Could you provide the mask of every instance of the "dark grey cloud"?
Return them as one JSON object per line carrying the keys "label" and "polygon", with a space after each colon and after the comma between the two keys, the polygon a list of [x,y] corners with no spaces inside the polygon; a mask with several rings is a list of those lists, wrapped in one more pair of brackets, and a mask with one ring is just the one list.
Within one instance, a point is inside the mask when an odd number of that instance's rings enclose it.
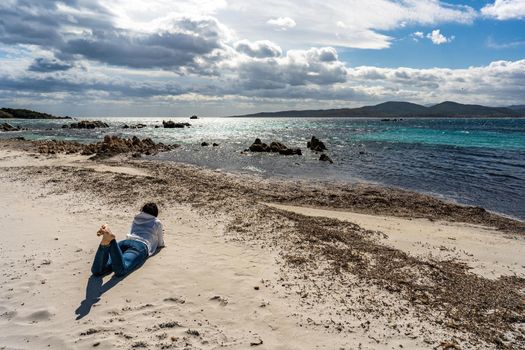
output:
{"label": "dark grey cloud", "polygon": [[216,21],[209,19],[194,20],[185,18],[171,22],[171,30],[150,34],[138,34],[121,30],[113,30],[95,31],[85,34],[81,37],[69,40],[60,47],[59,57],[71,58],[78,57],[118,66],[125,66],[135,68],[155,68],[176,70],[182,67],[187,67],[197,71],[200,66],[204,69],[214,63],[213,51],[222,47],[221,40],[221,31]]}
{"label": "dark grey cloud", "polygon": [[32,15],[23,11],[19,12],[17,8],[10,8],[0,7],[0,42],[7,44],[27,44],[53,46],[61,41],[61,36],[58,31],[58,24],[49,16],[38,16]]}
{"label": "dark grey cloud", "polygon": [[[81,0],[69,0],[63,1],[45,0],[39,1],[17,0],[13,1],[0,2],[0,42],[7,44],[26,44],[39,45],[49,49],[55,49],[64,42],[64,35],[61,29],[65,26],[72,26],[89,29],[93,28],[100,29],[112,28],[112,15],[104,8],[93,1]],[[64,4],[78,10],[91,10],[88,12],[78,11],[74,14],[59,11],[58,4]]]}
{"label": "dark grey cloud", "polygon": [[16,78],[5,77],[1,77],[0,82],[0,91],[20,91],[38,94],[44,93],[63,92],[71,94],[81,94],[90,91],[103,91],[109,93],[112,98],[147,98],[155,96],[173,96],[195,91],[192,87],[182,87],[176,84],[170,83],[139,83],[128,81],[81,81],[52,76],[35,77],[33,76],[25,76]]}
{"label": "dark grey cloud", "polygon": [[28,70],[34,72],[41,72],[43,73],[59,71],[65,71],[71,69],[74,65],[68,62],[65,62],[54,59],[42,58],[36,58],[33,62],[29,67]]}
{"label": "dark grey cloud", "polygon": [[[86,59],[110,65],[150,69],[164,69],[208,75],[215,73],[214,68],[215,63],[221,60],[224,54],[215,52],[222,48],[223,29],[214,18],[192,18],[186,17],[174,18],[171,22],[166,24],[165,29],[152,33],[142,33],[117,28],[113,22],[113,15],[95,1],[79,0],[56,1],[46,0],[38,1],[14,0],[0,5],[0,42],[8,45],[21,44],[37,45],[46,50],[53,52],[57,58],[66,61]],[[62,11],[58,4],[65,4],[80,11]],[[65,29],[77,28],[75,32]],[[34,71],[39,66],[32,66]]]}
{"label": "dark grey cloud", "polygon": [[238,72],[240,84],[245,88],[254,90],[261,89],[278,89],[287,86],[296,86],[312,84],[323,85],[328,85],[338,83],[342,83],[346,81],[346,69],[344,64],[337,60],[334,49],[330,48],[312,48],[305,51],[289,51],[287,56],[279,59],[253,60],[242,62],[239,66]]}
{"label": "dark grey cloud", "polygon": [[235,46],[236,51],[251,57],[258,58],[262,58],[279,57],[282,55],[282,51],[280,47],[273,43],[269,41],[262,41],[250,42],[247,40],[243,40],[236,43]]}

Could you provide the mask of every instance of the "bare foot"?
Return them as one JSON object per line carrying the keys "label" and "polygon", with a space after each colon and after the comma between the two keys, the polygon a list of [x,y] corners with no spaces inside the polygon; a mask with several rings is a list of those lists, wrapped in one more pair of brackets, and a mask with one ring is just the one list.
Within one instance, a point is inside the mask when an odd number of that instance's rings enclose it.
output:
{"label": "bare foot", "polygon": [[115,239],[115,235],[112,233],[107,224],[103,224],[97,233],[97,236],[102,236],[101,245],[105,246],[109,245],[111,241]]}

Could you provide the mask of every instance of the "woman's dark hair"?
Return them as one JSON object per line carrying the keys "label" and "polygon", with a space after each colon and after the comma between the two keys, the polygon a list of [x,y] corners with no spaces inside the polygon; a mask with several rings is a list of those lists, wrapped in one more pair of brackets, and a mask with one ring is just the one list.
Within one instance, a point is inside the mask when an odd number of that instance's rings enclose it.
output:
{"label": "woman's dark hair", "polygon": [[145,213],[149,214],[156,217],[158,216],[158,208],[156,204],[152,202],[151,202],[144,204],[141,211]]}

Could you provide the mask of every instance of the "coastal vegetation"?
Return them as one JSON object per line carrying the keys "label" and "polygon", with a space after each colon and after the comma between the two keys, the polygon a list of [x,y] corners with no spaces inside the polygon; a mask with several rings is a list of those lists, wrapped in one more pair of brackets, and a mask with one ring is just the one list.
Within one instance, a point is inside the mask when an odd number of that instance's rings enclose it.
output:
{"label": "coastal vegetation", "polygon": [[9,119],[72,119],[68,116],[64,117],[56,116],[46,113],[39,112],[27,109],[20,109],[4,108],[0,108],[0,118]]}

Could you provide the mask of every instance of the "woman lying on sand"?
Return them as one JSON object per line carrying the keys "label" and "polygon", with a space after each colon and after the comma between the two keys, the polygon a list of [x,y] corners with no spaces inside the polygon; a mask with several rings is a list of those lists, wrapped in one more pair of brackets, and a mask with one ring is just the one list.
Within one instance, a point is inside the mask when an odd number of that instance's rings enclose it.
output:
{"label": "woman lying on sand", "polygon": [[117,243],[115,236],[111,231],[107,224],[102,225],[96,236],[102,236],[102,240],[96,253],[91,271],[95,275],[103,275],[113,271],[118,276],[123,276],[139,267],[145,262],[147,258],[155,253],[158,248],[164,247],[163,232],[162,224],[158,218],[158,206],[154,203],[147,203],[143,207],[140,213],[136,215],[133,221],[130,232],[127,236],[127,239]]}

